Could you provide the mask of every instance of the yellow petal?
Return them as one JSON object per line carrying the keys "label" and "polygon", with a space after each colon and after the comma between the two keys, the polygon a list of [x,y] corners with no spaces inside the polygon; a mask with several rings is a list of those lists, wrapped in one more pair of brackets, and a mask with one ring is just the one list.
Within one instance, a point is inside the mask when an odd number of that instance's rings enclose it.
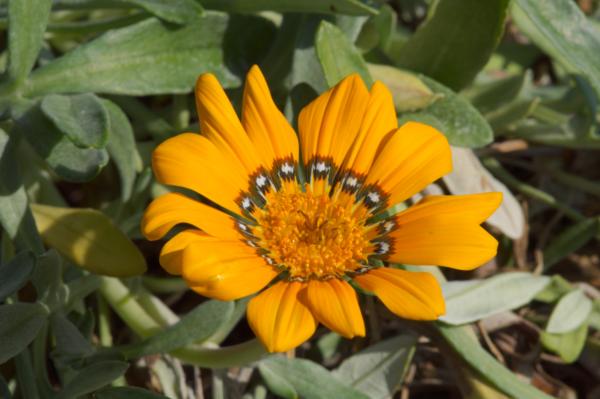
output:
{"label": "yellow petal", "polygon": [[178,193],[168,193],[157,198],[149,205],[144,214],[141,225],[143,234],[150,240],[156,240],[161,238],[172,229],[175,225],[185,223],[197,227],[212,236],[227,239],[239,239],[243,238],[235,228],[235,222],[233,218],[218,210],[212,207]]}
{"label": "yellow petal", "polygon": [[463,270],[468,270],[476,267],[488,261],[496,255],[497,247],[497,241],[479,225],[497,209],[502,199],[501,193],[482,193],[484,194],[448,196],[431,196],[396,216],[397,229],[389,235],[393,238],[392,252],[388,260],[393,262],[411,264],[431,264],[450,267]]}
{"label": "yellow petal", "polygon": [[182,231],[166,242],[161,251],[159,259],[160,264],[169,274],[180,275],[182,274],[183,257],[183,251],[190,243],[204,239],[208,235],[198,230],[191,229]]}
{"label": "yellow petal", "polygon": [[310,338],[316,329],[317,323],[310,311],[298,298],[299,292],[305,287],[305,283],[280,281],[254,298],[248,303],[247,312],[248,323],[255,334],[270,352],[283,352],[296,347]]}
{"label": "yellow petal", "polygon": [[302,291],[301,298],[318,321],[330,329],[347,338],[365,335],[365,328],[356,293],[352,287],[345,281],[338,279],[323,280],[325,281],[313,280],[309,281],[306,289]]}
{"label": "yellow petal", "polygon": [[396,130],[398,126],[397,117],[391,92],[381,82],[377,81],[372,87],[364,116],[358,133],[355,140],[344,161],[344,168],[352,170],[356,175],[365,175],[369,170],[380,146],[391,133]]}
{"label": "yellow petal", "polygon": [[389,197],[386,205],[391,206],[409,198],[432,182],[451,171],[452,167],[450,147],[445,137],[435,129],[427,125],[415,122],[408,122],[399,128],[384,145],[373,164],[366,179],[365,185],[373,184],[379,186]]}
{"label": "yellow petal", "polygon": [[267,84],[258,66],[254,65],[247,75],[243,99],[242,123],[256,149],[260,152],[268,167],[272,167],[275,160],[288,159],[298,160],[298,140],[295,132],[273,101]]}
{"label": "yellow petal", "polygon": [[300,113],[298,123],[304,162],[306,164],[315,157],[330,158],[334,162],[335,166],[340,167],[345,156],[359,131],[369,98],[369,92],[358,74],[354,74],[345,78],[333,88],[322,94],[303,109]]}
{"label": "yellow petal", "polygon": [[211,237],[206,237],[189,244],[183,251],[183,261],[182,274],[190,288],[202,295],[216,299],[225,300],[238,299],[252,294],[260,290],[268,284],[278,273],[273,267],[267,264],[265,260],[256,254],[253,248],[240,241],[218,239]]}
{"label": "yellow petal", "polygon": [[220,205],[232,211],[239,212],[239,205],[236,201],[240,196],[241,192],[248,189],[248,176],[237,160],[230,155],[219,150],[210,140],[198,134],[190,133],[183,133],[167,140],[160,144],[153,153],[152,163],[154,172],[158,181],[163,184],[187,188],[201,194]]}
{"label": "yellow petal", "polygon": [[196,105],[200,121],[200,131],[205,135],[222,151],[226,153],[231,153],[237,157],[249,175],[257,171],[260,166],[271,166],[262,164],[251,141],[243,127],[234,109],[221,86],[213,74],[202,74],[196,82]]}
{"label": "yellow petal", "polygon": [[431,274],[423,272],[409,272],[402,270],[383,267],[371,270],[364,274],[355,277],[354,279],[362,288],[375,294],[391,312],[403,318],[417,320],[434,320],[445,313],[445,304],[441,289],[435,278]]}

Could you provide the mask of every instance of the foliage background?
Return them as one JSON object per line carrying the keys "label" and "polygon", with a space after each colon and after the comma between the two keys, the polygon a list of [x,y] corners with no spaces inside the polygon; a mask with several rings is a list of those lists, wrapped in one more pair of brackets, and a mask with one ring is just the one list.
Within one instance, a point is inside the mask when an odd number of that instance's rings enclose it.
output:
{"label": "foliage background", "polygon": [[[598,101],[600,93],[600,12],[594,0],[395,0],[391,1],[325,0],[0,0],[0,116],[0,398],[267,398],[433,398],[600,398],[600,272],[598,255],[600,182]],[[252,64],[260,65],[282,110],[294,122],[301,107],[349,73],[359,72],[365,81],[381,80],[392,89],[400,121],[420,120],[438,127],[452,143],[455,171],[428,191],[458,193],[503,190],[506,201],[488,225],[501,242],[498,258],[472,273],[431,270],[443,284],[448,313],[437,323],[409,323],[391,316],[369,296],[364,302],[369,336],[349,342],[323,330],[294,353],[266,357],[243,320],[246,300],[229,303],[205,300],[187,292],[181,281],[165,275],[156,262],[160,245],[142,239],[138,223],[148,201],[169,189],[153,181],[149,158],[157,144],[178,132],[198,130],[191,91],[196,77],[203,72],[215,73],[239,109],[244,75]]]}

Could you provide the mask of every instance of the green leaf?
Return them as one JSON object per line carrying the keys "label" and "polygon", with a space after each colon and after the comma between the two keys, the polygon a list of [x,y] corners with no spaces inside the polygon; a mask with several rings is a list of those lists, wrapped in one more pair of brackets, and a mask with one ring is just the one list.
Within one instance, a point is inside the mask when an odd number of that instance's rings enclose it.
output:
{"label": "green leaf", "polygon": [[46,305],[49,309],[54,310],[62,307],[66,301],[68,295],[67,288],[62,279],[62,259],[55,250],[52,249],[38,257],[32,278],[32,282],[36,290],[38,301]]}
{"label": "green leaf", "polygon": [[203,16],[186,25],[174,27],[155,18],[151,18],[124,28],[111,30],[94,40],[81,46],[36,70],[31,76],[26,92],[27,96],[39,96],[50,93],[76,93],[89,92],[140,95],[190,93],[199,74],[213,72],[224,87],[238,86],[240,82],[230,68],[246,69],[253,63],[259,61],[255,56],[270,44],[273,26],[262,18],[230,16],[214,12],[205,12]]}
{"label": "green leaf", "polygon": [[167,397],[141,388],[133,387],[111,387],[95,392],[94,395],[96,399],[168,399]]}
{"label": "green leaf", "polygon": [[530,384],[521,380],[518,376],[506,368],[484,349],[480,345],[466,327],[459,327],[446,325],[442,323],[436,323],[437,328],[443,338],[466,362],[483,376],[494,386],[511,397],[522,399],[551,399],[552,397],[538,390]]}
{"label": "green leaf", "polygon": [[425,76],[419,76],[422,82],[426,84],[437,98],[431,105],[418,112],[399,114],[399,124],[411,120],[418,121],[432,125],[445,134],[451,145],[474,148],[483,146],[490,143],[493,139],[493,133],[491,127],[482,115],[465,99],[441,84]]}
{"label": "green leaf", "polygon": [[38,332],[42,327],[46,320],[48,315],[48,311],[46,307],[38,303],[16,303],[12,304],[0,305],[0,364],[5,362],[25,349],[33,339],[37,336]]}
{"label": "green leaf", "polygon": [[554,309],[547,324],[545,331],[552,334],[560,334],[569,332],[578,328],[585,323],[592,309],[592,301],[586,296],[582,290],[576,289],[562,297]]}
{"label": "green leaf", "polygon": [[588,218],[569,227],[552,240],[544,250],[544,270],[548,269],[570,254],[573,253],[582,247],[599,233],[600,229],[600,222],[598,218]]}
{"label": "green leaf", "polygon": [[215,300],[211,300],[198,306],[182,318],[175,324],[167,328],[137,344],[125,349],[126,356],[130,359],[153,354],[166,353],[185,346],[192,343],[201,343],[211,337],[219,328],[224,323],[228,321],[233,312],[234,306],[233,302],[224,302]]}
{"label": "green leaf", "polygon": [[326,21],[322,21],[317,32],[315,40],[315,48],[326,79],[329,86],[333,86],[347,76],[353,73],[357,73],[361,76],[367,87],[371,86],[373,82],[366,64],[360,53],[356,48],[338,27]]}
{"label": "green leaf", "polygon": [[99,361],[83,368],[77,372],[65,386],[56,396],[57,399],[67,399],[76,398],[94,391],[107,385],[123,374],[129,366],[129,363],[118,361]]}
{"label": "green leaf", "polygon": [[25,80],[35,63],[42,44],[42,38],[46,28],[52,2],[49,0],[10,0],[8,3],[8,20],[9,24],[8,29],[8,65],[7,70],[9,79],[19,85]]}
{"label": "green leaf", "polygon": [[549,350],[558,354],[565,362],[570,363],[576,361],[584,348],[588,332],[588,323],[582,324],[576,329],[566,333],[555,333],[555,334],[542,331],[541,336],[541,341],[544,347]]}
{"label": "green leaf", "polygon": [[415,111],[426,107],[433,103],[438,97],[432,92],[430,88],[426,85],[414,74],[391,66],[385,65],[369,64],[368,67],[373,79],[381,81],[392,93],[396,110],[400,112]]}
{"label": "green leaf", "polygon": [[93,209],[65,208],[49,206],[38,204],[32,204],[32,210],[41,235],[44,241],[48,246],[56,249],[80,267],[96,274],[119,277],[128,277],[143,274],[146,270],[146,263],[143,256],[135,245],[102,213]]}
{"label": "green leaf", "polygon": [[479,71],[483,68],[502,36],[509,0],[465,0],[443,1],[437,0],[431,7],[429,18],[423,24],[401,49],[397,57],[397,66],[425,74],[453,89],[458,90],[470,83]]}
{"label": "green leaf", "polygon": [[266,10],[283,12],[322,13],[335,13],[353,15],[375,15],[377,11],[357,0],[201,0],[201,2],[206,8],[217,9],[234,13],[245,13],[262,11]]}
{"label": "green leaf", "polygon": [[320,399],[324,398],[365,399],[369,397],[362,393],[348,386],[336,378],[326,369],[318,364],[308,360],[302,359],[288,359],[281,356],[272,356],[261,361],[258,365],[259,369],[264,378],[264,369],[268,375],[276,375],[278,380],[284,380],[297,392],[298,396],[304,399]]}
{"label": "green leaf", "polygon": [[63,133],[76,145],[83,148],[101,148],[105,146],[108,139],[109,118],[108,113],[100,99],[92,93],[86,93],[77,95],[66,95],[52,94],[44,97],[41,103],[41,111],[53,122],[57,129]]}
{"label": "green leaf", "polygon": [[[446,282],[443,286],[446,299],[446,314],[439,319],[445,322],[454,325],[470,323],[498,313],[520,307],[530,302],[535,296],[540,291],[550,283],[551,279],[546,276],[538,276],[523,272],[511,272],[497,275],[484,280],[474,281],[475,280]],[[495,295],[488,295],[491,291]]]}
{"label": "green leaf", "polygon": [[10,262],[0,265],[0,302],[3,302],[5,298],[19,290],[28,280],[33,270],[35,262],[35,257],[32,252],[26,251],[17,254]]}
{"label": "green leaf", "polygon": [[36,151],[60,177],[68,181],[77,182],[84,182],[93,179],[108,162],[108,155],[105,149],[85,148],[80,148],[65,135],[60,132],[55,126],[43,113],[39,105],[34,105],[16,121],[16,127]]}
{"label": "green leaf", "polygon": [[380,399],[391,398],[399,388],[412,360],[417,340],[415,336],[409,335],[402,335],[380,342],[346,358],[333,373],[334,376],[369,396],[372,399]]}
{"label": "green leaf", "polygon": [[136,5],[164,20],[175,23],[182,24],[190,22],[202,14],[203,10],[202,6],[194,0],[172,0],[168,1],[160,0],[124,0],[128,3]]}
{"label": "green leaf", "polygon": [[18,144],[16,135],[9,136],[0,128],[0,224],[11,239],[15,240],[15,243],[19,250],[32,250],[38,253],[43,252],[43,245],[38,235],[36,226],[30,211],[27,205],[28,201],[18,168],[16,156],[16,152]]}
{"label": "green leaf", "polygon": [[259,362],[258,368],[261,375],[266,384],[271,392],[275,393],[277,396],[288,399],[298,399],[299,396],[294,387],[282,376],[276,373],[269,368],[262,366]]}
{"label": "green leaf", "polygon": [[568,71],[584,75],[588,79],[598,95],[600,95],[600,66],[597,56],[600,52],[600,30],[591,23],[574,2],[558,0],[546,0],[541,2],[534,0],[516,0],[512,2],[511,13],[514,22],[521,31],[543,50],[563,65]]}
{"label": "green leaf", "polygon": [[72,359],[80,359],[93,353],[94,349],[91,343],[86,339],[75,325],[61,313],[54,313],[51,318],[51,325],[56,342],[56,347],[53,353],[56,356]]}
{"label": "green leaf", "polygon": [[115,104],[107,100],[103,100],[104,106],[108,112],[109,120],[109,140],[107,144],[107,150],[116,166],[119,173],[121,184],[121,199],[124,203],[131,197],[137,172],[142,170],[142,162],[136,146],[134,133],[130,123],[124,112]]}

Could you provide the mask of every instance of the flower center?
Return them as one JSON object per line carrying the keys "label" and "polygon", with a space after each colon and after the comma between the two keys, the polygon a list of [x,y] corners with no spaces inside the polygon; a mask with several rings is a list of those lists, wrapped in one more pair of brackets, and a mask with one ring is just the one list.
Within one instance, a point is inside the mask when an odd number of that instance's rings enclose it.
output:
{"label": "flower center", "polygon": [[351,207],[338,203],[327,194],[317,195],[310,192],[293,192],[280,191],[267,193],[266,206],[258,211],[255,216],[259,225],[256,231],[259,245],[268,252],[268,256],[277,264],[286,268],[292,278],[317,278],[340,277],[346,272],[355,270],[361,267],[360,262],[366,263],[368,249],[370,245],[364,229],[364,222],[354,215]]}

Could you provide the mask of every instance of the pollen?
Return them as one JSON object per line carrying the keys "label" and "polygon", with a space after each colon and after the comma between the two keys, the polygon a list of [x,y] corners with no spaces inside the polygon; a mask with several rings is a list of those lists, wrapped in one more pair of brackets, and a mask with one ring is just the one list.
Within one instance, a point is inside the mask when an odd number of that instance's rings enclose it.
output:
{"label": "pollen", "polygon": [[260,246],[268,252],[268,256],[277,264],[286,269],[292,279],[323,279],[342,276],[347,272],[353,271],[361,267],[361,262],[366,262],[367,254],[370,245],[364,229],[364,222],[354,215],[351,208],[335,201],[326,194],[315,194],[298,190],[293,192],[280,191],[267,194],[266,206],[255,215],[259,225],[255,232]]}

